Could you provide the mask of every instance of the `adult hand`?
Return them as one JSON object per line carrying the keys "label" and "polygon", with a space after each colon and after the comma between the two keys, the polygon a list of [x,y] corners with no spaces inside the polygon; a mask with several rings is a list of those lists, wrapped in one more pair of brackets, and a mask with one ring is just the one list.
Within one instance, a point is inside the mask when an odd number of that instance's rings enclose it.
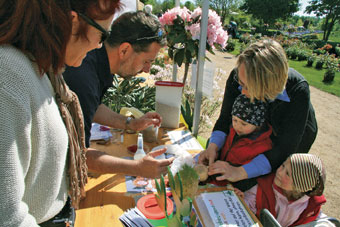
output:
{"label": "adult hand", "polygon": [[154,125],[155,127],[159,127],[162,121],[162,118],[158,113],[154,112],[148,112],[141,117],[137,119],[133,119],[129,125],[131,129],[137,131],[141,131],[150,126],[150,125]]}
{"label": "adult hand", "polygon": [[209,168],[208,175],[221,174],[221,176],[215,178],[219,181],[223,180],[227,180],[231,182],[236,182],[247,178],[248,176],[245,170],[242,166],[238,167],[233,166],[228,163],[229,162],[222,161],[218,161],[209,166]]}
{"label": "adult hand", "polygon": [[209,166],[214,163],[217,157],[217,152],[218,148],[216,144],[212,143],[210,143],[207,149],[201,152],[198,161],[198,163],[201,164],[209,165]]}
{"label": "adult hand", "polygon": [[143,177],[150,178],[159,178],[161,174],[166,174],[167,172],[167,167],[173,162],[174,158],[174,157],[168,159],[164,159],[160,160],[154,158],[164,153],[166,151],[166,147],[158,150],[150,152],[145,156],[141,159],[137,161],[138,163],[139,175]]}

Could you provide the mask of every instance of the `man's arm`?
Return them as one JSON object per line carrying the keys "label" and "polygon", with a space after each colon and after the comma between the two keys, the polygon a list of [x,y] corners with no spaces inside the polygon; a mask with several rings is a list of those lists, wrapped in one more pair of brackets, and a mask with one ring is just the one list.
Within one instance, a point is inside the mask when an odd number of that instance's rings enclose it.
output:
{"label": "man's arm", "polygon": [[[117,113],[113,111],[103,104],[101,104],[97,109],[97,110],[92,121],[100,124],[109,126],[113,128],[124,129],[126,129],[126,121],[127,117],[124,116]],[[154,112],[149,112],[137,119],[132,119],[128,126],[131,130],[139,131],[143,130],[151,125],[158,126],[160,126],[161,121],[161,117],[158,113]]]}
{"label": "man's arm", "polygon": [[125,129],[126,125],[125,126],[126,120],[127,117],[126,117],[117,113],[113,111],[103,104],[100,104],[97,109],[94,116],[93,121],[94,122],[104,125],[112,127],[112,128]]}
{"label": "man's arm", "polygon": [[159,150],[148,153],[143,159],[137,160],[129,160],[108,155],[106,153],[90,148],[89,148],[86,154],[87,158],[87,164],[90,171],[101,173],[117,173],[129,175],[134,176],[140,176],[150,178],[158,178],[161,174],[165,174],[167,172],[167,168],[172,162],[174,158],[159,160],[155,159],[154,157],[158,156],[166,151],[164,148]]}

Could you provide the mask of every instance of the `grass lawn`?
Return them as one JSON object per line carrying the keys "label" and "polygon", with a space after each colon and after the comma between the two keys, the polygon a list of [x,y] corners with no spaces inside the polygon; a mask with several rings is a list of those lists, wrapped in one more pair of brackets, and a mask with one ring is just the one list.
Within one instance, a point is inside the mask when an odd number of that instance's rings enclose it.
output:
{"label": "grass lawn", "polygon": [[322,82],[323,78],[323,76],[326,70],[325,69],[319,70],[314,67],[307,67],[306,65],[306,61],[303,61],[289,60],[289,66],[295,69],[303,75],[311,86],[313,86],[321,90],[335,95],[339,97],[340,97],[340,72],[337,72],[335,76],[334,81],[330,83],[326,83]]}
{"label": "grass lawn", "polygon": [[[299,72],[306,78],[310,85],[315,87],[321,90],[335,95],[339,97],[340,97],[340,72],[337,72],[335,76],[334,81],[331,83],[326,83],[322,82],[323,78],[323,76],[326,70],[325,69],[319,70],[314,67],[307,67],[306,65],[306,61],[289,60],[289,66],[295,69]],[[228,53],[235,55],[239,54],[239,49],[241,44],[238,42],[236,42],[235,50]]]}
{"label": "grass lawn", "polygon": [[[340,31],[332,31],[329,37],[329,40],[327,41],[340,42]],[[318,38],[318,39],[322,40],[323,36],[323,33],[319,33],[321,34],[317,34]]]}

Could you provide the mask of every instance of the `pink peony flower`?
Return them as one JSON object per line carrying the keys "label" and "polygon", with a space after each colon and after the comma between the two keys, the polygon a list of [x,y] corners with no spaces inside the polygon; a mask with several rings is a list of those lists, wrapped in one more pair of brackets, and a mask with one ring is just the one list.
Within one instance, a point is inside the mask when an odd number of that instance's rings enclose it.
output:
{"label": "pink peony flower", "polygon": [[201,8],[200,7],[196,8],[193,12],[192,11],[191,18],[194,19],[201,16],[202,12]]}
{"label": "pink peony flower", "polygon": [[193,40],[198,40],[200,37],[200,24],[196,23],[197,24],[193,24],[189,26],[186,26],[185,29],[189,31],[190,31],[191,35]]}
{"label": "pink peony flower", "polygon": [[[213,48],[214,48],[214,44],[216,43],[220,45],[224,48],[226,46],[227,38],[228,40],[228,35],[226,31],[222,28],[222,24],[220,18],[216,12],[212,10],[209,10],[208,18],[207,39],[208,44]],[[184,28],[191,33],[193,41],[194,40],[198,40],[200,36],[200,20],[195,24],[188,25]],[[202,9],[200,8],[196,8],[191,14],[191,22],[195,19],[200,18],[202,14]]]}
{"label": "pink peony flower", "polygon": [[185,7],[183,8],[177,7],[170,9],[165,12],[159,19],[160,22],[162,26],[169,25],[173,25],[173,19],[174,21],[177,17],[177,15],[181,17],[184,21],[190,21],[190,11]]}

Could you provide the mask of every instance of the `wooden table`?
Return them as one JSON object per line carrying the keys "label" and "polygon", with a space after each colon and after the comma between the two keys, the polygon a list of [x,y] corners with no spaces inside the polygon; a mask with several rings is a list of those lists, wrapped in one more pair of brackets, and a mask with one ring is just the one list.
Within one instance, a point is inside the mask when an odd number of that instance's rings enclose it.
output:
{"label": "wooden table", "polygon": [[[119,217],[129,208],[135,207],[135,202],[133,196],[126,194],[125,175],[119,174],[108,174],[98,175],[90,174],[86,188],[86,198],[83,199],[80,204],[80,209],[76,211],[76,220],[75,227],[110,227],[123,226],[119,220]],[[121,144],[114,144],[110,143],[106,145],[91,144],[91,147],[107,153],[108,154],[118,157],[126,157],[132,155],[127,151],[127,147],[137,143],[137,134],[130,134],[124,133],[124,142]],[[159,132],[158,143],[145,143],[144,147],[146,151],[150,150],[154,147],[159,145],[171,143],[169,138],[163,136],[163,129],[160,127]],[[183,127],[175,130],[184,130],[184,127]]]}

